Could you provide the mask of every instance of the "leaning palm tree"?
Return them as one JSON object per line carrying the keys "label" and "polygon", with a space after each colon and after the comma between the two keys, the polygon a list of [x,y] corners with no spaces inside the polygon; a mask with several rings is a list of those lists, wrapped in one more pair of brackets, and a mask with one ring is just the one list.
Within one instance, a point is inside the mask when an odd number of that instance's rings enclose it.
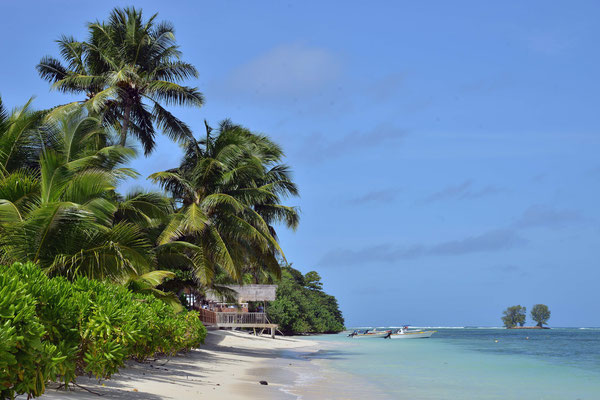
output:
{"label": "leaning palm tree", "polygon": [[156,207],[134,210],[136,204],[145,202],[142,194],[120,201],[114,190],[119,180],[134,173],[120,166],[134,154],[131,149],[120,146],[106,146],[106,133],[99,120],[77,105],[69,105],[52,111],[45,117],[43,125],[38,128],[43,134],[39,162],[36,168],[21,167],[0,178],[0,262],[29,261],[36,262],[49,273],[73,277],[80,275],[101,279],[123,280],[132,275],[140,275],[149,271],[153,265],[152,244],[144,230],[147,225],[139,225],[138,220],[152,221],[159,214]]}
{"label": "leaning palm tree", "polygon": [[96,112],[102,111],[104,125],[113,127],[120,134],[120,145],[125,146],[128,136],[132,134],[142,143],[145,154],[149,154],[154,149],[156,128],[173,140],[182,141],[192,136],[188,126],[168,111],[164,106],[174,105],[199,106],[203,105],[203,97],[197,88],[180,85],[184,80],[198,76],[197,70],[190,64],[180,60],[181,53],[176,45],[173,26],[166,22],[156,23],[157,13],[144,22],[141,11],[134,8],[115,8],[105,22],[97,21],[88,25],[89,36],[87,41],[80,42],[71,37],[63,36],[58,42],[61,55],[67,65],[52,57],[44,57],[37,67],[40,76],[51,83],[53,88],[62,92],[86,94],[86,100]]}
{"label": "leaning palm tree", "polygon": [[168,191],[181,206],[173,216],[159,237],[159,252],[185,254],[203,284],[210,284],[216,274],[223,270],[235,281],[241,281],[247,269],[266,270],[277,277],[280,272],[278,257],[283,257],[283,253],[277,242],[272,224],[281,221],[294,228],[298,225],[298,210],[280,204],[282,197],[297,194],[296,186],[291,180],[287,167],[277,164],[283,155],[281,149],[264,136],[256,135],[241,127],[224,121],[215,133],[208,125],[206,139],[188,141],[184,158],[179,168],[153,174],[149,177]]}

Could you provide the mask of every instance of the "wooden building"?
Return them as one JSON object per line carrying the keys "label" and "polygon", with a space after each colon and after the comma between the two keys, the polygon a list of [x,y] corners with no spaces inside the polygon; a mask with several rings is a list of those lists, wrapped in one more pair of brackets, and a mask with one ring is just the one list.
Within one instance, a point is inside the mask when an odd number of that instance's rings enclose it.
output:
{"label": "wooden building", "polygon": [[[202,302],[202,308],[199,310],[202,322],[208,327],[223,328],[252,328],[256,334],[256,329],[270,329],[272,338],[278,325],[270,323],[265,310],[266,302],[275,300],[277,285],[265,285],[253,284],[251,285],[229,285],[225,286],[230,290],[230,296],[225,296],[211,291],[207,292],[205,297]],[[259,303],[258,310],[250,313],[249,302],[254,304]]]}

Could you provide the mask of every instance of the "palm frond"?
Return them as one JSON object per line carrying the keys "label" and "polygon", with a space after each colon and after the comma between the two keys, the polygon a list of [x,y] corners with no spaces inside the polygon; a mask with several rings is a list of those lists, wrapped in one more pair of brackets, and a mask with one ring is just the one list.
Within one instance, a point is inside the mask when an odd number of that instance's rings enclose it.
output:
{"label": "palm frond", "polygon": [[50,56],[46,56],[41,59],[40,63],[36,67],[36,68],[41,78],[51,83],[55,83],[66,78],[69,73],[66,67],[63,66],[60,61]]}
{"label": "palm frond", "polygon": [[166,135],[173,140],[182,143],[192,138],[192,133],[189,127],[182,121],[177,118],[164,108],[157,102],[152,100],[154,104],[152,115],[159,129]]}
{"label": "palm frond", "polygon": [[162,80],[153,80],[147,84],[147,96],[158,102],[161,101],[168,105],[187,106],[194,106],[199,107],[204,104],[204,98],[197,88],[183,86],[175,83]]}

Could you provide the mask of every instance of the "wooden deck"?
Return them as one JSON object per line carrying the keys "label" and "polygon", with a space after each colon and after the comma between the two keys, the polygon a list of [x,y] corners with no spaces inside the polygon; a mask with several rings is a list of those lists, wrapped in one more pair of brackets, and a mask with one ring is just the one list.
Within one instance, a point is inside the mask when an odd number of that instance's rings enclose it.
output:
{"label": "wooden deck", "polygon": [[203,309],[199,310],[201,320],[206,327],[223,328],[242,328],[265,329],[271,329],[271,336],[274,337],[274,333],[278,326],[269,322],[266,313],[250,312],[218,312]]}

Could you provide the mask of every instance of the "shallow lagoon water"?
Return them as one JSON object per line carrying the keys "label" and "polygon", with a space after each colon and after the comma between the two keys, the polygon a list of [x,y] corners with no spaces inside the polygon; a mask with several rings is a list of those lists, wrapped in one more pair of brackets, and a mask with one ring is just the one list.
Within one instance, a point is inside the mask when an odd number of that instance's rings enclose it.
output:
{"label": "shallow lagoon water", "polygon": [[380,388],[392,398],[435,399],[591,399],[600,399],[600,329],[558,328],[550,330],[508,330],[496,328],[476,328],[446,329],[440,328],[432,338],[411,340],[351,339],[344,334],[319,336],[318,340],[344,345],[321,351],[311,356],[327,367],[355,375]]}

